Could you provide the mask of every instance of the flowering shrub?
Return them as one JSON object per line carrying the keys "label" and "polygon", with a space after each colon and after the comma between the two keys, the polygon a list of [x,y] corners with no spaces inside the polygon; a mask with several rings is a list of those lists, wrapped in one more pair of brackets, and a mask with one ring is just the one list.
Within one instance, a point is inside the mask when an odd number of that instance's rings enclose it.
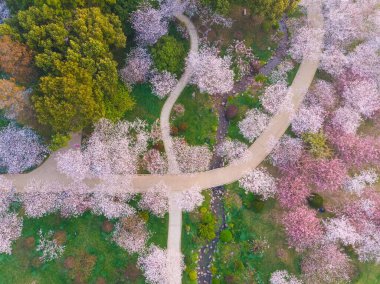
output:
{"label": "flowering shrub", "polygon": [[36,250],[42,253],[42,255],[39,259],[43,262],[47,262],[58,258],[63,254],[65,247],[61,245],[60,246],[54,238],[53,240],[53,231],[49,231],[47,234],[43,234],[41,229],[40,231],[39,229],[39,241]]}
{"label": "flowering shrub", "polygon": [[0,130],[0,167],[3,167],[7,169],[8,173],[20,173],[42,163],[48,153],[48,148],[41,144],[38,136],[29,128],[18,128],[13,125],[9,125],[9,126]]}

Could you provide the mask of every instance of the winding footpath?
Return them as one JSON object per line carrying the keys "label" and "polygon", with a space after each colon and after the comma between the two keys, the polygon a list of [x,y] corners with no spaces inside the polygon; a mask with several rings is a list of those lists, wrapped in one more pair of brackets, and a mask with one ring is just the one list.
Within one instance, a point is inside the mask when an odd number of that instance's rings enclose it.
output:
{"label": "winding footpath", "polygon": [[[189,82],[192,70],[187,68],[175,88],[166,101],[161,114],[161,126],[162,136],[169,163],[169,173],[165,175],[137,175],[130,177],[119,176],[114,179],[121,184],[128,184],[131,180],[131,187],[120,189],[137,192],[144,192],[160,182],[165,184],[171,192],[169,198],[169,225],[168,246],[169,266],[172,272],[167,283],[181,283],[181,272],[177,269],[180,261],[178,253],[181,249],[182,214],[175,201],[175,192],[186,190],[195,185],[202,189],[213,188],[234,182],[259,165],[271,151],[289,126],[295,111],[299,108],[306,93],[312,81],[319,64],[319,60],[322,52],[323,33],[315,41],[318,45],[314,54],[304,57],[294,80],[289,88],[288,94],[293,105],[293,112],[289,112],[288,103],[284,104],[271,120],[267,128],[249,148],[245,157],[233,164],[223,168],[212,169],[208,171],[189,174],[180,173],[178,163],[174,155],[169,122],[171,110],[184,88]],[[73,183],[71,179],[58,172],[56,165],[55,156],[59,153],[53,153],[47,161],[34,171],[24,174],[8,174],[4,176],[14,183],[13,184],[16,191],[23,192],[28,183],[32,180],[39,180],[45,182],[58,182],[65,186]],[[308,9],[308,18],[310,26],[317,29],[323,29],[323,18],[321,8],[321,0],[312,1]],[[176,15],[177,19],[185,24],[189,32],[192,52],[198,52],[198,37],[195,27],[185,15]],[[83,181],[94,191],[96,186],[103,182],[98,179],[87,179]],[[59,151],[65,151],[71,148],[76,148],[80,143],[80,136],[76,135],[69,146]]]}

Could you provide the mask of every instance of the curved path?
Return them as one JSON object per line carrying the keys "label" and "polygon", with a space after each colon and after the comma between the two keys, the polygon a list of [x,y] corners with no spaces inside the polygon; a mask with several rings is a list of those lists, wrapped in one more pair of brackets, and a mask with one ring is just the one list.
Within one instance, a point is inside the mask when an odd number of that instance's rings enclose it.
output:
{"label": "curved path", "polygon": [[[182,222],[182,211],[176,201],[176,194],[173,192],[169,192],[168,201],[168,210],[169,216],[168,233],[167,246],[169,274],[168,277],[168,283],[173,284],[180,284],[182,279],[182,274],[180,269],[178,269],[181,265],[181,244]],[[191,67],[187,66],[183,74],[175,88],[170,94],[166,101],[161,111],[160,120],[161,133],[164,146],[168,161],[168,172],[171,174],[177,174],[181,172],[173,149],[173,143],[172,138],[170,135],[170,115],[173,107],[183,90],[189,82],[193,72]],[[176,18],[183,23],[186,27],[190,37],[190,49],[189,53],[198,53],[199,38],[195,27],[188,17],[187,17],[182,14],[177,14]]]}

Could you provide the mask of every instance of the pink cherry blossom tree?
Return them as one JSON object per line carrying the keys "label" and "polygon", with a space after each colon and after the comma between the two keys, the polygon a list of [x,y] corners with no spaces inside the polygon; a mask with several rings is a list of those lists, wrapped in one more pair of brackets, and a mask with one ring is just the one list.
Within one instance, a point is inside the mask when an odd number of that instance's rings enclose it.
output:
{"label": "pink cherry blossom tree", "polygon": [[289,50],[289,53],[293,59],[297,61],[301,61],[303,57],[314,59],[319,50],[318,38],[321,38],[323,34],[323,30],[314,28],[308,25],[300,27],[294,35],[291,40],[291,46]]}
{"label": "pink cherry blossom tree", "polygon": [[304,146],[302,140],[298,138],[293,138],[287,135],[284,135],[279,142],[275,147],[270,154],[270,160],[273,165],[282,168],[293,165],[300,159],[304,151]]}
{"label": "pink cherry blossom tree", "polygon": [[356,231],[356,229],[354,228],[346,217],[342,216],[343,217],[330,219],[323,221],[323,224],[326,232],[325,235],[325,239],[326,243],[340,243],[346,246],[350,245],[354,245],[360,241],[360,235]]}
{"label": "pink cherry blossom tree", "polygon": [[21,236],[22,228],[22,219],[17,216],[17,214],[13,213],[3,213],[0,217],[0,253],[2,253],[11,254],[12,250],[12,242],[14,241]]}
{"label": "pink cherry blossom tree", "polygon": [[277,189],[276,179],[271,175],[269,173],[265,168],[258,168],[243,176],[239,181],[239,186],[243,188],[247,192],[251,192],[255,194],[259,195],[265,200],[274,197],[276,193]]}
{"label": "pink cherry blossom tree", "polygon": [[61,203],[60,212],[62,216],[66,218],[75,217],[82,215],[86,211],[90,209],[92,205],[92,200],[90,192],[88,188],[85,184],[78,182],[74,182],[66,187],[61,196]]}
{"label": "pink cherry blossom tree", "polygon": [[151,57],[145,48],[139,47],[131,50],[126,59],[126,62],[123,68],[119,72],[121,78],[125,84],[129,86],[133,85],[137,83],[141,83],[146,81],[152,65],[152,61]]}
{"label": "pink cherry blossom tree", "polygon": [[23,191],[20,195],[22,203],[23,202],[25,213],[28,217],[35,218],[39,218],[43,216],[59,210],[61,203],[61,185],[57,183],[51,183],[45,182],[38,180],[31,180],[24,189],[24,193]]}
{"label": "pink cherry blossom tree", "polygon": [[287,83],[284,81],[279,81],[274,84],[266,88],[264,93],[265,94],[260,97],[260,100],[265,110],[272,114],[275,114],[281,105],[285,100],[288,93]]}
{"label": "pink cherry blossom tree", "polygon": [[353,78],[353,76],[347,76],[349,77],[342,82],[343,86],[343,91],[342,95],[346,102],[353,108],[358,112],[368,118],[372,116],[376,111],[380,109],[380,93],[376,81],[370,79],[360,78],[359,77]]}
{"label": "pink cherry blossom tree", "polygon": [[168,31],[168,22],[166,18],[164,18],[162,12],[148,5],[140,8],[131,14],[131,19],[132,27],[136,32],[137,36],[137,40],[142,44],[151,45],[157,42],[159,38],[166,34]]}
{"label": "pink cherry blossom tree", "polygon": [[13,187],[13,183],[9,180],[5,178],[2,176],[0,176],[0,214],[2,214],[9,210],[8,209],[12,201],[14,200],[15,196],[15,192]]}
{"label": "pink cherry blossom tree", "polygon": [[244,157],[248,148],[246,144],[237,140],[235,140],[227,139],[217,146],[217,153],[219,157],[223,157],[227,163],[232,163],[235,161]]}
{"label": "pink cherry blossom tree", "polygon": [[299,135],[306,133],[316,133],[322,128],[325,117],[325,111],[319,106],[315,105],[310,107],[302,106],[295,117],[292,122],[292,130]]}
{"label": "pink cherry blossom tree", "polygon": [[345,282],[349,281],[353,273],[353,267],[347,255],[340,251],[340,250],[336,245],[332,244],[327,244],[313,249],[306,255],[302,261],[301,266],[304,278],[306,283],[336,283]]}
{"label": "pink cherry blossom tree", "polygon": [[153,187],[148,190],[148,191],[143,193],[141,199],[138,204],[141,209],[148,210],[155,215],[159,217],[163,217],[164,215],[168,210],[168,187],[163,183],[159,183]]}
{"label": "pink cherry blossom tree", "polygon": [[362,168],[369,165],[380,165],[380,141],[378,138],[367,136],[359,136],[351,134],[345,134],[341,132],[334,130],[329,129],[327,132],[329,141],[333,146],[339,158],[343,160],[347,165],[351,167]]}
{"label": "pink cherry blossom tree", "polygon": [[126,250],[130,253],[140,253],[144,251],[149,235],[143,220],[136,216],[131,216],[126,218],[121,218],[119,222],[116,224],[115,229],[113,233],[113,240],[121,247]]}
{"label": "pink cherry blossom tree", "polygon": [[165,97],[171,93],[176,85],[178,81],[175,76],[169,72],[165,71],[164,71],[160,73],[156,72],[150,79],[150,83],[152,84],[152,89],[154,94],[161,99]]}
{"label": "pink cherry blossom tree", "polygon": [[107,194],[106,192],[96,192],[92,194],[91,200],[92,204],[91,205],[92,212],[97,215],[104,215],[106,218],[111,219],[115,218],[126,217],[135,214],[135,209],[126,203],[134,196],[132,194],[128,193]]}
{"label": "pink cherry blossom tree", "polygon": [[166,283],[168,279],[168,269],[167,252],[164,250],[154,245],[152,245],[146,254],[139,257],[138,262],[139,267],[144,271],[144,275],[149,283],[156,284]]}
{"label": "pink cherry blossom tree", "polygon": [[307,183],[304,177],[300,175],[298,171],[290,171],[283,174],[278,181],[277,197],[282,207],[290,209],[293,208],[298,207],[302,205],[306,205],[307,197],[310,196],[311,192],[310,188]]}
{"label": "pink cherry blossom tree", "polygon": [[283,217],[282,222],[285,228],[286,233],[288,237],[288,241],[289,245],[293,247],[298,251],[303,251],[304,249],[312,247],[321,240],[322,236],[322,227],[320,223],[320,220],[316,217],[315,212],[305,207],[299,207],[287,213]]}
{"label": "pink cherry blossom tree", "polygon": [[298,279],[293,275],[291,275],[288,271],[284,270],[277,270],[271,274],[271,277],[269,281],[270,284],[302,284],[302,281]]}
{"label": "pink cherry blossom tree", "polygon": [[160,153],[159,151],[155,149],[151,149],[144,154],[143,159],[143,163],[147,170],[152,174],[164,174],[167,172],[168,168],[168,164],[165,155]]}
{"label": "pink cherry blossom tree", "polygon": [[210,150],[206,145],[202,146],[189,146],[186,141],[182,138],[173,138],[173,149],[179,165],[181,172],[186,173],[205,171],[205,170],[209,169],[209,165],[212,157],[212,154]]}
{"label": "pink cherry blossom tree", "polygon": [[11,124],[10,125],[0,130],[0,167],[3,167],[7,169],[8,173],[20,173],[32,167],[39,165],[47,156],[49,151],[48,151],[47,147],[41,144],[40,139],[30,128],[19,128]]}
{"label": "pink cherry blossom tree", "polygon": [[89,165],[83,152],[79,149],[70,149],[63,152],[59,152],[55,158],[57,165],[57,170],[62,173],[71,178],[79,181],[84,179],[88,175],[89,169]]}
{"label": "pink cherry blossom tree", "polygon": [[331,123],[333,127],[343,131],[343,132],[348,133],[355,134],[362,121],[361,115],[353,109],[350,107],[345,106],[345,107],[338,108],[334,113]]}
{"label": "pink cherry blossom tree", "polygon": [[203,48],[197,53],[190,53],[190,54],[187,60],[187,66],[193,70],[192,81],[195,85],[197,85],[201,92],[209,93],[209,94],[213,95],[226,93],[232,90],[233,86],[233,72],[230,68],[231,63],[230,58],[226,57],[223,58],[219,56],[216,49],[208,48]]}
{"label": "pink cherry blossom tree", "polygon": [[306,95],[305,100],[305,104],[308,106],[320,106],[322,109],[329,110],[333,109],[336,106],[337,102],[337,98],[335,89],[333,85],[333,84],[323,80],[316,80],[315,84],[312,85],[312,86]]}
{"label": "pink cherry blossom tree", "polygon": [[364,170],[360,172],[360,173],[348,178],[345,182],[344,185],[344,189],[348,192],[352,194],[355,194],[359,196],[362,195],[363,191],[368,187],[372,186],[377,182],[379,178],[378,175],[374,169],[367,169],[369,170]]}
{"label": "pink cherry blossom tree", "polygon": [[252,142],[262,133],[269,123],[270,117],[266,114],[257,109],[251,109],[246,113],[245,118],[241,121],[238,124],[240,132],[249,142]]}
{"label": "pink cherry blossom tree", "polygon": [[189,189],[175,194],[175,198],[176,202],[181,209],[186,212],[191,212],[201,205],[202,204],[204,200],[204,196],[202,195],[202,191],[199,187],[195,186]]}

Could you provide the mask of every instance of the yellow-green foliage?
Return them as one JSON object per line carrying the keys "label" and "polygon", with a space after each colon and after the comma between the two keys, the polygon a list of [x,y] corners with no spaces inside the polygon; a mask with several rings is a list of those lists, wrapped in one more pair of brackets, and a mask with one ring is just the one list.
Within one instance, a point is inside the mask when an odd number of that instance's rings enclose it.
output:
{"label": "yellow-green foliage", "polygon": [[327,138],[323,132],[319,132],[317,133],[307,133],[302,136],[302,138],[306,144],[308,148],[308,150],[314,157],[319,158],[327,158],[331,157],[332,153],[332,150],[329,146],[327,142]]}

